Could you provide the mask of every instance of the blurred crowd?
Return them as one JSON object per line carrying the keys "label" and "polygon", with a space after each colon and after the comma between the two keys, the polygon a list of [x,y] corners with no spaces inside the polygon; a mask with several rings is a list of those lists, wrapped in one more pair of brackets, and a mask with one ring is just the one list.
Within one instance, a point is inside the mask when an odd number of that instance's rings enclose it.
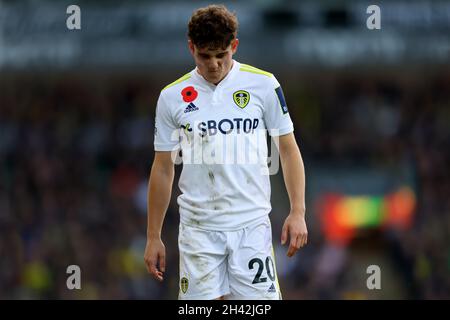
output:
{"label": "blurred crowd", "polygon": [[[387,230],[362,241],[379,243],[378,251],[383,251],[395,270],[389,278],[382,280],[385,288],[392,287],[393,292],[376,296],[352,285],[365,271],[352,271],[352,267],[368,248],[358,249],[358,243],[351,244],[349,248],[323,243],[323,236],[320,232],[313,234],[313,243],[307,247],[304,259],[304,274],[293,287],[300,288],[298,295],[307,298],[322,298],[341,299],[345,298],[450,299],[450,201],[448,195],[450,191],[450,109],[450,77],[448,72],[424,70],[407,71],[401,69],[397,72],[374,72],[370,75],[338,73],[326,76],[306,75],[307,81],[299,80],[300,88],[297,92],[297,100],[291,100],[298,108],[294,109],[297,129],[297,139],[303,147],[303,152],[307,158],[306,164],[323,161],[331,166],[341,163],[357,167],[362,164],[371,167],[395,168],[402,164],[412,164],[417,204],[413,225],[407,230]],[[396,281],[402,290],[396,290],[392,283]],[[291,274],[299,274],[298,269]]]}
{"label": "blurred crowd", "polygon": [[[179,191],[175,185],[163,232],[167,253],[167,273],[162,284],[151,279],[146,270],[143,259],[146,237],[146,197],[148,177],[153,157],[153,116],[159,90],[166,85],[160,78],[145,74],[62,73],[55,74],[5,74],[0,80],[0,299],[177,299],[178,279],[177,225],[179,220],[176,201]],[[426,73],[421,70],[383,74],[373,71],[368,72],[286,73],[277,74],[285,92],[307,170],[310,163],[344,163],[351,166],[362,163],[372,166],[389,166],[407,160],[413,164],[416,179],[418,204],[412,228],[405,230],[395,230],[372,236],[381,244],[381,248],[401,275],[402,293],[393,298],[450,299],[450,150],[450,73],[439,71]],[[351,288],[356,276],[351,270],[352,261],[358,259],[358,247],[340,247],[326,242],[319,228],[311,228],[309,245],[295,258],[285,262],[284,248],[276,247],[281,282],[285,299],[324,299],[371,298],[367,291]],[[81,270],[81,290],[68,290],[66,285],[68,265],[78,265]],[[274,220],[274,243],[278,238],[280,221]],[[314,210],[307,203],[309,219],[314,220]]]}

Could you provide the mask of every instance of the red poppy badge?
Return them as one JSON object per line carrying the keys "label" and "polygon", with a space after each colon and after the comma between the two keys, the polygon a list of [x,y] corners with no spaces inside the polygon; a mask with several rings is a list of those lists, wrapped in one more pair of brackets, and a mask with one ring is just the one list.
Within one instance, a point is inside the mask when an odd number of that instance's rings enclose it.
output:
{"label": "red poppy badge", "polygon": [[185,87],[181,92],[181,96],[182,95],[184,101],[189,103],[190,102],[194,101],[197,98],[198,94],[198,93],[193,86],[187,86],[189,87]]}

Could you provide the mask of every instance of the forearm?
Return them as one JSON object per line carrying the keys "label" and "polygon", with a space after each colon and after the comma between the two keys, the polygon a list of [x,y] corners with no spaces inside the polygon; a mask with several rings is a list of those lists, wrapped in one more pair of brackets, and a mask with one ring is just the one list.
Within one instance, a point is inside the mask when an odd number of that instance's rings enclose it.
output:
{"label": "forearm", "polygon": [[170,170],[163,170],[156,165],[155,164],[152,168],[149,181],[148,193],[147,198],[148,202],[147,209],[148,222],[147,229],[147,238],[160,238],[163,223],[170,200],[174,175],[174,171],[172,167]]}
{"label": "forearm", "polygon": [[297,146],[295,145],[288,150],[280,153],[282,169],[285,183],[287,191],[289,196],[291,209],[291,213],[299,214],[304,216],[305,212],[305,173],[303,161],[299,150]]}

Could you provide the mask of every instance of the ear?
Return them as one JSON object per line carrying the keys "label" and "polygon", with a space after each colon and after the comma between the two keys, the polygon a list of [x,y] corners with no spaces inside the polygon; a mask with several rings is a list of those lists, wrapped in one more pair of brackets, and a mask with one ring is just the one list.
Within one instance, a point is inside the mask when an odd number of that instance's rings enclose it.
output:
{"label": "ear", "polygon": [[188,45],[189,51],[190,51],[193,56],[195,52],[195,47],[191,40],[188,40]]}
{"label": "ear", "polygon": [[231,47],[232,49],[232,53],[235,54],[237,50],[239,43],[239,39],[235,38],[237,39],[232,40]]}

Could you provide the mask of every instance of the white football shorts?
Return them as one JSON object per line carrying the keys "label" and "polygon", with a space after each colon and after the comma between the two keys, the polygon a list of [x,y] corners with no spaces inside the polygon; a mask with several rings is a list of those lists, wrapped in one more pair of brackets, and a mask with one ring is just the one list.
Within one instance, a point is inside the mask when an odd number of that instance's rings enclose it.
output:
{"label": "white football shorts", "polygon": [[178,240],[180,255],[180,284],[179,299],[202,300],[216,299],[222,296],[226,299],[273,300],[281,300],[281,294],[278,281],[272,243],[272,232],[269,217],[263,221],[236,231],[215,231],[205,230],[180,223]]}

